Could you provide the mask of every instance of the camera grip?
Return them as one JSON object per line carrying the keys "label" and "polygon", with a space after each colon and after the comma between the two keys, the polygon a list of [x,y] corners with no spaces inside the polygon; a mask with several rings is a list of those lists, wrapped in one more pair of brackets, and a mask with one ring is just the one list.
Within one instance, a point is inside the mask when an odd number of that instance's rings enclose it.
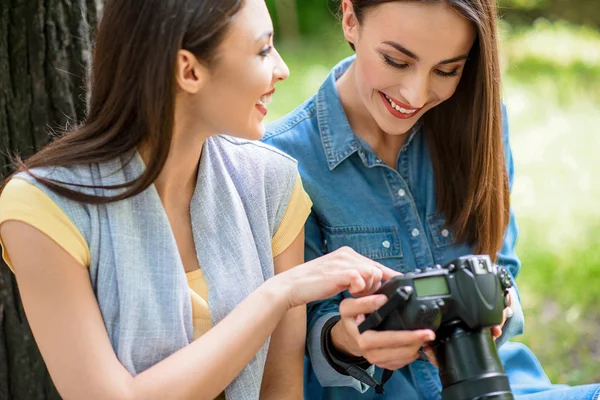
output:
{"label": "camera grip", "polygon": [[358,329],[361,334],[368,330],[377,328],[390,314],[399,309],[404,308],[404,306],[408,301],[413,293],[413,288],[409,286],[402,287],[398,287],[390,296],[386,293],[379,291],[376,293],[380,294],[380,292],[384,294],[388,297],[388,301],[384,305],[374,312],[368,315],[365,320],[359,325]]}

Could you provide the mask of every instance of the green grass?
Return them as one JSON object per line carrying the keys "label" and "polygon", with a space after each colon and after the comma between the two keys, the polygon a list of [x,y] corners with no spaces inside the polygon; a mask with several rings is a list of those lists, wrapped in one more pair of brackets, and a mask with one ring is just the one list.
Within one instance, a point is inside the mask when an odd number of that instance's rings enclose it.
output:
{"label": "green grass", "polygon": [[[514,29],[506,25],[502,26],[503,93],[509,112],[512,145],[516,168],[512,199],[520,227],[518,253],[524,263],[518,281],[526,316],[526,333],[517,339],[532,347],[553,382],[575,384],[600,382],[600,231],[600,144],[600,33],[590,29],[542,21],[526,29]],[[331,67],[340,59],[352,53],[336,28],[331,33],[304,43],[293,45],[279,44],[278,48],[292,71],[289,80],[280,84],[269,114],[270,120],[283,116],[309,97],[317,90]]]}
{"label": "green grass", "polygon": [[552,381],[574,384],[600,382],[600,307],[600,209],[600,188],[597,184],[600,171],[600,74],[600,34],[596,31],[559,23],[553,24],[543,21],[528,30],[508,33],[503,43],[505,96],[511,120],[512,140],[517,176],[513,190],[513,202],[521,228],[518,251],[523,263],[522,272],[518,279],[526,316],[526,332],[519,340],[530,346],[540,359]]}

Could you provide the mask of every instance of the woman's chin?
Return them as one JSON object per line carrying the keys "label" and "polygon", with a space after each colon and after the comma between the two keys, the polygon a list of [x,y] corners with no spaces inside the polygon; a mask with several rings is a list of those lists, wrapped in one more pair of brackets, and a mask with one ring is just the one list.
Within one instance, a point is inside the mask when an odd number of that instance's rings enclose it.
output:
{"label": "woman's chin", "polygon": [[254,126],[250,126],[245,129],[241,132],[229,132],[228,135],[242,139],[251,140],[260,140],[264,136],[265,130],[265,126],[263,122],[262,122]]}
{"label": "woman's chin", "polygon": [[405,134],[409,132],[415,125],[418,119],[414,120],[395,120],[391,121],[385,120],[379,126],[383,132],[389,135],[396,136],[400,136]]}
{"label": "woman's chin", "polygon": [[261,122],[261,123],[249,132],[249,136],[248,139],[253,140],[259,140],[264,136],[265,132],[265,126],[264,122]]}

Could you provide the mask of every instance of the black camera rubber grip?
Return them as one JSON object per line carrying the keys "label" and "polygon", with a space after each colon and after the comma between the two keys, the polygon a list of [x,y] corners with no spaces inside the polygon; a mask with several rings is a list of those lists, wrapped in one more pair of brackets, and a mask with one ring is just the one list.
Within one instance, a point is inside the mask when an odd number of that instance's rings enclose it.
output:
{"label": "black camera rubber grip", "polygon": [[398,288],[395,292],[382,307],[367,316],[365,320],[359,325],[358,329],[361,334],[368,330],[373,329],[380,325],[386,317],[392,313],[395,310],[403,307],[413,293],[413,288],[408,286]]}

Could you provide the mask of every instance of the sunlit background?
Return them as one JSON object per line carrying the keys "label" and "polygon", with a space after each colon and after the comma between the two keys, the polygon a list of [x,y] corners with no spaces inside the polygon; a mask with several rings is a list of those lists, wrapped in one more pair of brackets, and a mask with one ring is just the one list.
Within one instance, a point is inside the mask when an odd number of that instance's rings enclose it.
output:
{"label": "sunlit background", "polygon": [[[532,347],[553,382],[575,384],[600,382],[600,188],[597,184],[600,166],[600,4],[597,0],[505,0],[501,4],[501,41],[504,101],[508,107],[512,146],[516,169],[512,200],[520,226],[518,250],[523,266],[517,281],[526,315],[526,333],[517,339]],[[351,52],[343,38],[339,24],[331,11],[336,9],[335,2],[326,0],[267,0],[276,26],[277,46],[291,70],[291,78],[279,85],[268,118],[273,120],[284,115],[312,95],[318,88],[332,66]]]}

